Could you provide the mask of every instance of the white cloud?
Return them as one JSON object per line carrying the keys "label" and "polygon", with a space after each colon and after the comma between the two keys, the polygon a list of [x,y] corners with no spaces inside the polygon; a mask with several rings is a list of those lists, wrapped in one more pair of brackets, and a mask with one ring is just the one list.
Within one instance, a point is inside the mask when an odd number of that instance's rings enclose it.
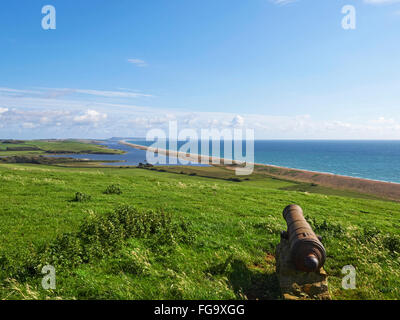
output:
{"label": "white cloud", "polygon": [[396,123],[395,119],[393,118],[386,118],[382,116],[380,117],[376,120],[372,120],[371,122],[377,124],[388,125],[392,125]]}
{"label": "white cloud", "polygon": [[177,121],[179,130],[184,129],[231,129],[237,127],[254,129],[256,138],[261,139],[400,139],[400,119],[382,116],[370,119],[315,119],[309,115],[277,116],[258,114],[237,114],[217,112],[185,112],[177,110],[162,110],[149,107],[145,108],[139,107],[120,109],[116,112],[110,112],[110,107],[105,105],[96,109],[92,107],[83,112],[77,109],[59,110],[40,109],[28,110],[12,108],[1,115],[1,124],[0,135],[18,138],[18,134],[23,133],[25,138],[48,138],[57,136],[61,138],[76,137],[106,138],[113,136],[139,136],[144,137],[150,129],[160,129],[168,131],[169,121]]}
{"label": "white cloud", "polygon": [[102,97],[113,98],[128,98],[147,97],[151,97],[151,95],[134,92],[126,90],[122,91],[110,91],[104,90],[84,89],[62,88],[47,88],[48,91],[46,93],[42,92],[44,94],[49,98],[55,98],[76,93],[80,94],[96,96]]}
{"label": "white cloud", "polygon": [[46,124],[51,122],[51,120],[49,117],[45,116],[42,116],[44,117],[41,117],[39,121],[41,122],[39,123]]}
{"label": "white cloud", "polygon": [[187,112],[180,109],[171,109],[140,106],[129,104],[104,102],[100,97],[94,101],[90,101],[83,99],[70,100],[66,99],[46,98],[41,95],[37,96],[3,96],[0,91],[0,136],[8,136],[12,138],[46,138],[57,137],[61,138],[76,137],[106,138],[113,136],[145,136],[148,130],[153,128],[166,129],[171,120],[177,121],[180,129],[203,129],[215,128],[219,129],[244,128],[253,128],[257,138],[262,139],[361,139],[400,139],[400,118],[383,114],[379,114],[369,119],[363,118],[348,119],[344,118],[332,119],[314,118],[309,115],[277,116],[261,114],[241,114],[218,112]]}
{"label": "white cloud", "polygon": [[74,117],[74,121],[78,123],[89,124],[91,123],[96,125],[100,122],[106,119],[107,119],[107,114],[98,112],[98,111],[88,109],[83,115],[77,116]]}
{"label": "white cloud", "polygon": [[40,93],[39,91],[27,90],[23,90],[10,88],[0,87],[0,93],[4,93],[13,95],[20,94],[36,94]]}
{"label": "white cloud", "polygon": [[231,126],[234,127],[242,127],[244,124],[244,118],[242,116],[238,115],[237,115],[232,119],[231,124]]}
{"label": "white cloud", "polygon": [[299,1],[297,0],[269,0],[275,4],[280,5],[285,5],[291,3]]}
{"label": "white cloud", "polygon": [[135,65],[139,67],[147,67],[148,65],[144,60],[138,59],[128,59],[127,61],[130,63]]}
{"label": "white cloud", "polygon": [[30,97],[40,97],[52,99],[74,94],[88,95],[101,97],[112,98],[129,98],[148,97],[153,96],[149,94],[139,93],[128,89],[116,91],[103,90],[72,88],[39,88],[36,90],[23,90],[10,88],[6,88],[0,87],[0,96],[15,97],[15,98]]}
{"label": "white cloud", "polygon": [[114,98],[127,98],[146,97],[151,97],[151,95],[138,93],[130,92],[114,91],[110,91],[90,90],[76,89],[72,89],[70,89],[75,91],[73,92],[79,93],[97,96],[107,97]]}
{"label": "white cloud", "polygon": [[25,129],[32,129],[36,128],[36,125],[34,123],[30,122],[26,122],[22,124],[22,127]]}
{"label": "white cloud", "polygon": [[67,122],[71,122],[71,113],[68,111],[41,110],[25,110],[17,109],[13,108],[8,110],[8,112],[2,114],[2,121],[10,130],[14,127],[21,127],[27,129],[38,127],[44,127],[42,126],[52,127],[55,122],[60,121]]}

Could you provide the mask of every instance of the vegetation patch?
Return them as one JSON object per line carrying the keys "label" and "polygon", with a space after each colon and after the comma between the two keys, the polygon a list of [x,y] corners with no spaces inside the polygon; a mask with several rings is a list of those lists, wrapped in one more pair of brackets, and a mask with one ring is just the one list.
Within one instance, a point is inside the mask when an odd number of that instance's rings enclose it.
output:
{"label": "vegetation patch", "polygon": [[36,246],[32,246],[28,255],[18,262],[5,255],[0,256],[0,260],[3,270],[14,283],[26,281],[40,273],[43,266],[48,265],[54,266],[58,273],[68,273],[74,268],[108,257],[112,257],[111,269],[115,269],[137,275],[145,273],[148,263],[147,258],[139,255],[138,252],[126,250],[127,240],[138,239],[145,240],[149,248],[155,250],[166,246],[172,248],[178,244],[190,244],[195,237],[189,228],[190,224],[181,219],[173,219],[171,214],[162,211],[142,210],[127,206],[120,206],[110,213],[105,215],[93,215],[86,219],[77,232],[61,234],[53,243]]}
{"label": "vegetation patch", "polygon": [[91,196],[87,194],[80,192],[76,192],[74,198],[71,200],[74,202],[86,202],[91,200]]}
{"label": "vegetation patch", "polygon": [[112,212],[103,216],[93,216],[88,219],[82,224],[77,233],[64,234],[60,237],[52,244],[41,248],[38,251],[42,265],[51,264],[55,266],[70,267],[74,267],[82,263],[88,263],[94,259],[99,259],[111,254],[116,250],[122,248],[126,240],[133,238],[138,238],[151,240],[159,245],[172,245],[179,242],[188,242],[192,238],[188,228],[188,224],[184,221],[174,222],[171,215],[162,211],[141,211],[133,207],[123,206],[116,209]]}
{"label": "vegetation patch", "polygon": [[19,146],[15,147],[8,147],[7,146],[6,151],[34,151],[41,150],[41,149],[35,146],[24,146],[18,147]]}
{"label": "vegetation patch", "polygon": [[28,140],[24,141],[18,140],[0,140],[0,155],[10,156],[17,155],[47,154],[120,154],[125,151],[110,149],[105,146],[92,143],[89,141],[67,140]]}
{"label": "vegetation patch", "polygon": [[119,195],[122,194],[122,191],[119,185],[113,184],[111,185],[109,185],[104,192],[104,194],[115,194]]}
{"label": "vegetation patch", "polygon": [[87,162],[87,161],[79,159],[68,158],[64,157],[55,157],[35,156],[23,155],[17,156],[19,155],[15,156],[3,157],[0,158],[0,162],[7,163],[21,163],[42,164],[49,165],[58,164],[83,162]]}

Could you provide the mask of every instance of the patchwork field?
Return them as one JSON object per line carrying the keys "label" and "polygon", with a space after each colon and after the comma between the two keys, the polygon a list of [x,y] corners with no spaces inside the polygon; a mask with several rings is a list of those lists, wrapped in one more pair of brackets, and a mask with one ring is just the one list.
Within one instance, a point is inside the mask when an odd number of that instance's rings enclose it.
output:
{"label": "patchwork field", "polygon": [[[286,226],[281,214],[287,204],[296,203],[302,206],[306,215],[316,232],[322,235],[328,256],[325,267],[329,275],[330,291],[334,299],[400,299],[400,203],[382,200],[361,194],[272,178],[257,173],[239,181],[234,179],[230,170],[216,167],[205,168],[173,167],[143,169],[135,168],[76,168],[13,163],[0,165],[0,298],[5,299],[281,299],[275,272],[274,248],[279,241],[279,234]],[[46,292],[41,286],[41,267],[47,264],[56,266],[57,288]],[[357,290],[341,289],[342,267],[351,264],[357,269]]]}
{"label": "patchwork field", "polygon": [[110,149],[98,144],[90,143],[90,141],[68,140],[31,140],[27,141],[17,140],[0,140],[0,156],[36,155],[51,154],[72,154],[76,153],[99,154],[115,154],[124,153],[120,150],[116,150]]}

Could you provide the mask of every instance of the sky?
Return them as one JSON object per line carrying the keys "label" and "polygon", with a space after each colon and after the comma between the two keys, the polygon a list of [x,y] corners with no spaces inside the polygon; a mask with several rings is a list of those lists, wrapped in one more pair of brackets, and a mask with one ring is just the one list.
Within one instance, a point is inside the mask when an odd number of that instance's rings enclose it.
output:
{"label": "sky", "polygon": [[[151,129],[166,129],[170,121],[177,121],[179,129],[238,128],[254,129],[256,139],[400,139],[400,0],[171,0],[96,0],[78,1],[56,0],[2,0],[0,14],[0,138],[30,139],[43,138],[79,138],[142,137]],[[51,4],[56,10],[56,30],[42,29],[42,8]],[[342,9],[347,4],[355,7],[356,29],[342,28]]]}

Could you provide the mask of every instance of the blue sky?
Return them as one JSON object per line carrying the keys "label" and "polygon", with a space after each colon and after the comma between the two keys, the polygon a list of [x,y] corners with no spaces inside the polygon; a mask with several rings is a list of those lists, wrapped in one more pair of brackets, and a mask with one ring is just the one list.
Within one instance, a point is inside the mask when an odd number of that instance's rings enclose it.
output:
{"label": "blue sky", "polygon": [[[70,1],[62,0],[3,0],[0,12],[0,138],[105,138],[113,136],[144,136],[150,128],[165,128],[169,120],[176,120],[181,128],[253,128],[259,139],[400,139],[400,1],[392,0],[301,0],[295,1],[275,0],[107,0]],[[57,30],[41,29],[42,7],[49,4],[56,8]],[[356,8],[357,25],[355,30],[344,30],[341,25],[343,6],[351,4]]]}

